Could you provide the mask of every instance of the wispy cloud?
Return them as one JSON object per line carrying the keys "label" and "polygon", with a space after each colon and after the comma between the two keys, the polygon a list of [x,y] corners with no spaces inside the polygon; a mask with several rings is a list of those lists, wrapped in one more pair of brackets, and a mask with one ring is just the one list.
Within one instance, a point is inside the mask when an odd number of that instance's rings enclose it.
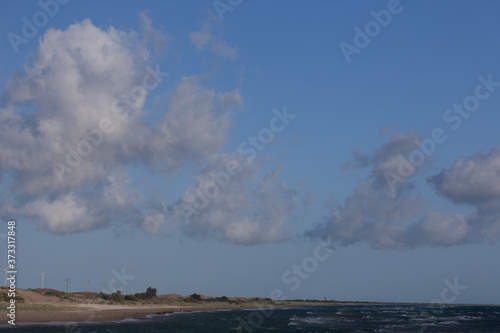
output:
{"label": "wispy cloud", "polygon": [[[244,159],[240,156],[226,155],[216,155],[207,166],[206,170],[195,177],[197,185],[187,188],[182,199],[178,203],[175,217],[183,231],[197,238],[212,238],[235,243],[250,244],[284,240],[287,236],[283,232],[282,227],[294,208],[301,205],[298,199],[290,196],[291,188],[283,181],[279,180],[279,169],[270,170],[260,181],[257,174],[261,170],[255,163]],[[222,188],[215,186],[213,170],[223,170],[228,161],[237,161],[240,169],[237,175],[230,178]],[[195,202],[197,212],[191,215],[186,219],[185,214],[182,210],[185,202],[191,203]],[[206,191],[207,187],[220,189],[211,198],[202,200],[198,194]]]}
{"label": "wispy cloud", "polygon": [[168,46],[169,39],[168,34],[162,29],[156,28],[153,23],[149,17],[147,12],[140,12],[139,15],[140,22],[141,24],[139,28],[142,39],[141,40],[144,46],[152,45],[156,53],[161,53],[164,49],[168,49],[169,45]]}
{"label": "wispy cloud", "polygon": [[[411,181],[399,183],[393,192],[384,176],[390,173],[396,173],[401,166],[401,157],[407,158],[409,153],[416,148],[415,140],[419,138],[417,134],[411,132],[407,134],[395,134],[369,158],[358,153],[354,153],[354,162],[343,164],[344,167],[358,168],[368,163],[371,168],[371,172],[367,179],[360,181],[354,190],[345,200],[343,204],[334,205],[325,219],[305,235],[310,237],[331,238],[344,246],[360,242],[367,243],[374,248],[409,248],[427,245],[436,246],[446,246],[486,241],[497,242],[500,237],[500,184],[498,180],[500,173],[500,148],[496,148],[486,155],[476,154],[469,158],[460,158],[455,161],[449,170],[443,170],[438,174],[429,178],[429,182],[435,185],[437,193],[456,203],[475,207],[475,212],[465,215],[460,213],[448,214],[426,209],[425,202],[417,193]],[[418,173],[415,168],[409,178]]]}
{"label": "wispy cloud", "polygon": [[219,56],[235,60],[237,55],[237,47],[232,46],[223,39],[218,35],[214,34],[214,30],[216,30],[217,24],[214,17],[210,16],[204,23],[201,30],[190,33],[189,37],[191,41],[198,51],[202,51],[207,49]]}
{"label": "wispy cloud", "polygon": [[376,248],[399,248],[405,245],[401,238],[402,233],[406,230],[404,223],[418,216],[422,208],[422,200],[412,194],[413,185],[409,182],[402,184],[396,189],[396,193],[392,192],[385,178],[386,172],[395,172],[400,164],[398,157],[409,154],[416,146],[413,140],[419,136],[411,132],[407,134],[395,134],[384,144],[379,148],[371,158],[363,157],[359,154],[354,155],[355,161],[353,167],[367,165],[371,166],[371,172],[367,179],[360,181],[352,192],[345,200],[343,204],[333,206],[328,216],[312,230],[307,233],[308,236],[327,238],[328,236],[345,246],[359,242],[365,242]]}

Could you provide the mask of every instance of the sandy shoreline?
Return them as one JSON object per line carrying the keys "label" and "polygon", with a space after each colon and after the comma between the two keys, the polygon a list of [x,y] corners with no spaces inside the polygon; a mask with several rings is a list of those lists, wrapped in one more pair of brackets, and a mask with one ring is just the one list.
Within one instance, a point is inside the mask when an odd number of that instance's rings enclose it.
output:
{"label": "sandy shoreline", "polygon": [[[203,302],[186,302],[187,298],[176,294],[162,295],[153,301],[128,303],[124,302],[119,303],[105,302],[95,293],[71,293],[69,299],[45,294],[46,290],[29,289],[31,290],[17,290],[18,295],[24,299],[16,304],[15,319],[16,325],[24,326],[31,325],[70,325],[78,323],[116,322],[124,319],[145,317],[149,315],[179,312],[255,309],[272,308],[290,308],[313,305],[317,306],[350,305],[419,305],[414,303],[343,302],[335,301],[324,302],[314,301],[292,301],[276,302],[266,299],[226,298],[224,302],[210,302],[206,296]],[[10,319],[7,314],[7,308],[9,304],[2,299],[0,303],[0,325],[4,327]],[[473,305],[471,304],[449,304],[454,305]],[[1,290],[6,288],[0,287]]]}
{"label": "sandy shoreline", "polygon": [[[16,325],[23,326],[54,324],[55,325],[68,325],[88,323],[99,323],[114,322],[126,319],[147,317],[147,315],[162,314],[180,312],[207,311],[226,310],[260,309],[263,307],[242,306],[244,307],[226,306],[174,306],[170,305],[150,306],[141,306],[97,305],[88,304],[81,308],[77,307],[66,311],[21,311],[16,314]],[[301,307],[296,303],[295,305],[276,305],[270,306],[267,308],[286,308]],[[343,305],[360,305],[353,303],[346,303],[342,304],[316,304],[316,306]],[[471,304],[451,304],[457,306],[475,306]],[[0,324],[6,324],[7,320],[1,319]],[[489,304],[486,306],[499,306]],[[385,305],[382,303],[373,305]]]}
{"label": "sandy shoreline", "polygon": [[[265,303],[236,302],[231,303],[214,303],[208,302],[204,304],[197,302],[185,302],[185,297],[176,294],[162,295],[154,300],[139,302],[126,302],[116,303],[103,300],[97,293],[83,293],[79,292],[56,296],[46,294],[49,290],[31,289],[27,290],[19,289],[15,294],[22,297],[22,301],[17,302],[15,312],[15,321],[17,325],[38,323],[65,322],[76,322],[80,323],[91,322],[114,322],[129,318],[145,317],[146,315],[179,312],[202,311],[228,309],[255,308]],[[10,319],[7,314],[8,303],[2,298],[0,302],[0,324],[6,324]],[[0,287],[0,291],[6,296],[6,287]],[[69,297],[63,299],[62,295]]]}
{"label": "sandy shoreline", "polygon": [[153,314],[160,314],[184,311],[216,310],[213,308],[189,307],[161,306],[153,307],[139,308],[135,307],[111,309],[80,310],[62,311],[21,311],[17,313],[16,320],[17,325],[31,325],[39,323],[60,322],[72,323],[99,322],[113,322],[124,319],[142,317]]}
{"label": "sandy shoreline", "polygon": [[[51,323],[62,325],[67,324],[105,322],[114,322],[125,319],[146,317],[147,315],[162,314],[180,312],[207,311],[226,310],[257,309],[262,307],[255,307],[247,306],[243,307],[219,306],[176,306],[168,305],[136,307],[128,306],[107,306],[103,307],[98,305],[94,307],[90,305],[82,309],[75,308],[67,311],[20,311],[16,313],[16,325],[41,325]],[[273,306],[269,308],[282,308],[291,306]],[[6,319],[1,319],[0,324],[7,324]]]}

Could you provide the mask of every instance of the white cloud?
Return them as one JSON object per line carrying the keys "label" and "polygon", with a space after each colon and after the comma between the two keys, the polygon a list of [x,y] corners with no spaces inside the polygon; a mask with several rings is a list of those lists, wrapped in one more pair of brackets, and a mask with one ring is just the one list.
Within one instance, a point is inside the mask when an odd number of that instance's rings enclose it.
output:
{"label": "white cloud", "polygon": [[141,34],[142,40],[141,39],[143,46],[152,45],[157,53],[161,53],[165,49],[166,49],[170,46],[168,45],[169,39],[167,33],[162,30],[155,28],[150,18],[148,17],[147,12],[140,12],[139,15],[140,22],[141,24],[139,29]]}
{"label": "white cloud", "polygon": [[238,52],[236,47],[230,45],[224,40],[220,37],[213,34],[214,28],[212,22],[213,18],[209,18],[203,25],[202,30],[197,31],[190,33],[189,38],[198,51],[201,51],[205,49],[210,49],[213,53],[223,57],[235,60]]}
{"label": "white cloud", "polygon": [[93,223],[88,203],[83,199],[71,193],[59,197],[57,200],[49,201],[46,199],[39,199],[26,205],[25,207],[25,216],[32,217],[38,217],[41,228],[62,233],[68,233],[80,231],[85,231],[91,228]]}
{"label": "white cloud", "polygon": [[195,32],[192,32],[189,37],[191,41],[200,52],[204,47],[206,47],[210,41],[213,37],[212,37],[211,33],[210,33],[206,31],[199,31]]}
{"label": "white cloud", "polygon": [[468,204],[476,208],[476,212],[468,215],[456,214],[446,214],[433,211],[425,212],[424,201],[413,192],[412,177],[416,174],[416,170],[403,182],[399,183],[394,192],[390,191],[384,175],[388,172],[397,173],[397,169],[401,166],[398,156],[408,157],[409,153],[415,149],[415,140],[419,136],[411,132],[406,135],[400,134],[393,135],[389,141],[381,146],[371,158],[358,153],[354,154],[355,161],[340,166],[354,168],[370,165],[372,169],[368,179],[359,183],[343,204],[334,206],[325,220],[306,234],[313,237],[330,237],[344,246],[364,241],[375,248],[406,248],[426,245],[445,246],[485,241],[496,242],[500,237],[500,188],[498,180],[500,173],[500,149],[496,148],[486,155],[477,154],[470,158],[458,158],[449,170],[444,170],[436,176],[430,178],[430,182],[436,185],[437,192],[454,202]]}
{"label": "white cloud", "polygon": [[[2,205],[0,215],[17,214],[36,219],[41,228],[60,233],[80,232],[114,223],[142,224],[144,230],[154,232],[162,222],[164,210],[143,211],[140,205],[143,198],[131,189],[131,180],[122,167],[131,164],[140,164],[168,175],[186,166],[200,164],[224,145],[230,121],[232,108],[243,105],[239,91],[220,92],[202,87],[196,77],[183,78],[168,100],[169,106],[152,126],[146,125],[144,106],[149,91],[144,88],[154,86],[154,72],[158,69],[143,56],[148,54],[144,41],[160,42],[164,40],[151,25],[148,17],[142,16],[143,39],[135,32],[126,33],[111,27],[105,31],[96,27],[88,20],[73,24],[65,30],[48,29],[42,38],[32,64],[27,66],[24,72],[13,75],[5,86],[3,98],[6,106],[0,112],[0,171],[3,175],[1,188],[11,194],[9,205]],[[27,115],[21,116],[21,108],[30,110]]]}
{"label": "white cloud", "polygon": [[142,229],[146,232],[150,234],[154,234],[158,233],[159,228],[167,223],[167,217],[164,213],[158,212],[153,212],[152,214],[146,215],[141,225]]}
{"label": "white cloud", "polygon": [[[203,173],[195,176],[196,186],[187,188],[182,199],[175,208],[176,212],[175,217],[183,231],[197,238],[214,238],[235,243],[250,244],[284,240],[287,236],[283,232],[282,227],[294,208],[300,205],[299,200],[290,196],[291,188],[284,182],[278,180],[279,170],[270,171],[258,182],[258,168],[252,163],[235,155],[216,155]],[[232,176],[226,171],[228,163],[237,163],[239,171]],[[187,213],[187,206],[193,210],[192,214]]]}
{"label": "white cloud", "polygon": [[414,224],[406,236],[408,244],[411,246],[416,246],[424,244],[437,245],[454,245],[466,242],[470,230],[467,222],[467,218],[461,214],[450,214],[446,215],[438,212],[429,212],[422,220]]}
{"label": "white cloud", "polygon": [[485,155],[478,153],[469,158],[463,157],[456,160],[449,170],[444,170],[439,174],[431,178],[430,181],[435,184],[439,193],[457,203],[468,203],[473,204],[488,201],[494,199],[500,199],[500,147],[496,147],[489,153]]}
{"label": "white cloud", "polygon": [[500,148],[499,145],[486,154],[477,153],[470,157],[466,157],[458,158],[448,170],[443,170],[438,174],[430,178],[429,182],[435,185],[437,192],[446,198],[458,204],[463,204],[471,206],[475,208],[475,212],[465,218],[467,233],[464,237],[467,241],[476,242],[488,241],[491,242],[497,242],[500,238]]}
{"label": "white cloud", "polygon": [[213,39],[211,46],[212,51],[216,54],[220,56],[229,58],[229,59],[233,60],[236,58],[237,54],[237,49],[231,46],[225,41],[221,39]]}

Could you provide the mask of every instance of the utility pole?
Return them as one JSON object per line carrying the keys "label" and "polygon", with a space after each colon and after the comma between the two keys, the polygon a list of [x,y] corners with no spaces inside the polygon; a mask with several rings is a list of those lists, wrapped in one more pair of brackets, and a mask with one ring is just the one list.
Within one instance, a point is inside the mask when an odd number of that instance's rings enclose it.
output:
{"label": "utility pole", "polygon": [[3,271],[5,271],[5,286],[7,286],[7,274],[8,268],[4,268]]}
{"label": "utility pole", "polygon": [[135,287],[131,286],[131,292],[133,296],[134,294],[134,288]]}
{"label": "utility pole", "polygon": [[85,293],[87,293],[87,285],[89,280],[85,280]]}
{"label": "utility pole", "polygon": [[68,287],[70,279],[71,278],[67,278],[65,279],[66,283],[66,293],[68,293]]}
{"label": "utility pole", "polygon": [[47,274],[48,273],[44,272],[40,274],[42,277],[41,289],[43,289],[44,279]]}

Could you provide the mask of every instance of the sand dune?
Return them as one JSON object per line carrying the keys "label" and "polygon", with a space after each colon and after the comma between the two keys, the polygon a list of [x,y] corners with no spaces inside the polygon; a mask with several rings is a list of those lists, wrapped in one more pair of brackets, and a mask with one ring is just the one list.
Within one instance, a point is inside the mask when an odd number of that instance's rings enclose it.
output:
{"label": "sand dune", "polygon": [[[152,300],[133,302],[115,303],[103,300],[98,293],[88,292],[64,293],[50,289],[30,289],[26,290],[20,289],[16,291],[16,295],[24,298],[24,303],[16,302],[16,324],[29,323],[113,321],[127,318],[140,317],[150,314],[159,314],[180,311],[193,311],[221,309],[256,308],[266,306],[263,299],[228,298],[226,302],[206,302],[206,300],[215,299],[203,295],[199,295],[204,302],[185,302],[186,296],[175,294],[161,295]],[[2,300],[0,304],[1,324],[5,324],[8,320],[6,307],[8,303]],[[45,295],[48,291],[57,292],[62,297]],[[0,292],[6,292],[6,287],[1,287]]]}

